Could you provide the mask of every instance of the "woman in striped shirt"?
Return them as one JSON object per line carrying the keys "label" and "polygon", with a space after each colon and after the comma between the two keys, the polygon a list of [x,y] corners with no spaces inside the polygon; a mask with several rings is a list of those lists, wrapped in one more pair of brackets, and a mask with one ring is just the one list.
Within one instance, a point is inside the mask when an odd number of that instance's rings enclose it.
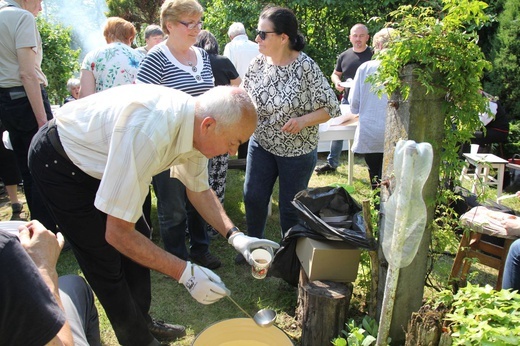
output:
{"label": "woman in striped shirt", "polygon": [[[208,54],[202,49],[193,46],[202,27],[202,21],[203,7],[195,0],[166,0],[161,7],[161,25],[163,30],[168,36],[167,40],[157,45],[151,49],[139,68],[137,79],[139,83],[157,84],[183,91],[193,96],[197,96],[214,87],[214,80]],[[212,269],[218,268],[221,264],[220,260],[209,252],[209,237],[205,229],[205,222],[191,205],[187,199],[184,185],[178,180],[170,177],[170,172],[167,170],[154,177],[153,184],[158,202],[158,213],[161,236],[166,250],[184,260],[188,260],[188,253],[184,239],[187,224],[190,237],[190,257],[192,261],[205,267]]]}

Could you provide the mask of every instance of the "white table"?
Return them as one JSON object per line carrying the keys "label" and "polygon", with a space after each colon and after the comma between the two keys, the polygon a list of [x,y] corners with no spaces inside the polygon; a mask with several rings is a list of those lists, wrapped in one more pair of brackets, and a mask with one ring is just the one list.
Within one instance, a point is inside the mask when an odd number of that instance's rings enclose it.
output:
{"label": "white table", "polygon": [[[348,158],[348,184],[352,185],[353,170],[354,162],[351,149],[355,133],[358,123],[358,118],[353,116],[351,117],[354,118],[338,125],[333,124],[338,121],[333,118],[325,123],[319,125],[319,143],[329,142],[333,140],[343,140],[347,142]],[[350,110],[349,105],[341,105],[342,115],[348,117]],[[328,148],[330,150],[330,144]]]}
{"label": "white table", "polygon": [[[477,154],[463,153],[467,163],[464,167],[461,173],[460,180],[467,179],[473,181],[472,192],[476,194],[477,182],[483,185],[494,185],[497,189],[497,198],[501,196],[502,192],[505,167],[508,161],[492,154]],[[475,173],[471,174],[468,173],[468,166],[471,165],[475,167]],[[491,168],[497,169],[497,176],[495,177],[489,174]]]}

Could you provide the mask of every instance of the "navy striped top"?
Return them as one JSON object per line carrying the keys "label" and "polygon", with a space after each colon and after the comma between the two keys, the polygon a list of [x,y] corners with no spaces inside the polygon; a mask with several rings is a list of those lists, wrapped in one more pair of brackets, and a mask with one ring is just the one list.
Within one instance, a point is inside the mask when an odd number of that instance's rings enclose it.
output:
{"label": "navy striped top", "polygon": [[207,52],[197,47],[192,47],[196,54],[197,58],[197,65],[189,66],[180,63],[172,54],[164,42],[153,47],[141,63],[137,76],[137,83],[156,84],[161,85],[183,91],[192,96],[197,96],[214,87],[214,79],[211,68],[211,64]]}

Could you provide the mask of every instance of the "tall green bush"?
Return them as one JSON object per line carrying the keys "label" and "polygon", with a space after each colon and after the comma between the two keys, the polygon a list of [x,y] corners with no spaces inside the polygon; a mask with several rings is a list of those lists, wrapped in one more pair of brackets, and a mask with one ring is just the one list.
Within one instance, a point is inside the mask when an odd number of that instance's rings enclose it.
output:
{"label": "tall green bush", "polygon": [[498,17],[499,26],[494,44],[493,59],[493,63],[494,69],[491,75],[489,84],[492,85],[493,89],[498,91],[498,95],[506,111],[512,119],[520,120],[520,22],[518,19],[520,16],[520,2],[517,0],[506,0],[504,6],[504,10]]}
{"label": "tall green bush", "polygon": [[72,77],[79,69],[79,64],[78,59],[80,51],[71,49],[71,29],[58,25],[52,24],[41,17],[37,17],[37,24],[41,35],[43,48],[43,54],[42,69],[47,77],[49,83],[47,90],[51,104],[61,104],[68,93],[66,86],[67,80]]}

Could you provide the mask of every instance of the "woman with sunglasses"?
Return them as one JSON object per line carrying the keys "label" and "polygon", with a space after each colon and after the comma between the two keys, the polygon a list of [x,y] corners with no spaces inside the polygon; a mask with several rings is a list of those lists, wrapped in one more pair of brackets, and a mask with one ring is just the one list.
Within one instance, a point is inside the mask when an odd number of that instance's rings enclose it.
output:
{"label": "woman with sunglasses", "polygon": [[[151,49],[144,59],[139,69],[137,79],[138,83],[158,84],[183,91],[193,96],[197,96],[214,87],[214,82],[209,55],[202,49],[194,46],[202,26],[203,7],[195,0],[166,0],[161,7],[161,26],[168,38]],[[153,185],[157,198],[160,232],[166,250],[180,258],[186,260],[190,257],[192,261],[213,270],[221,266],[220,260],[209,252],[209,237],[205,229],[205,222],[191,205],[187,199],[184,185],[177,179],[170,177],[170,170],[166,170],[153,178]],[[186,224],[190,238],[190,255],[185,244],[185,238]]]}
{"label": "woman with sunglasses", "polygon": [[249,143],[244,188],[244,196],[248,235],[263,238],[268,211],[268,206],[275,182],[279,179],[279,205],[282,236],[292,227],[298,223],[298,215],[291,203],[296,193],[307,188],[317,161],[318,125],[340,114],[339,102],[329,83],[315,62],[302,51],[305,45],[305,39],[298,29],[298,21],[290,9],[278,7],[267,7],[260,15],[256,39],[261,54],[252,61],[244,79],[243,86],[248,92],[257,108],[259,123]]}

